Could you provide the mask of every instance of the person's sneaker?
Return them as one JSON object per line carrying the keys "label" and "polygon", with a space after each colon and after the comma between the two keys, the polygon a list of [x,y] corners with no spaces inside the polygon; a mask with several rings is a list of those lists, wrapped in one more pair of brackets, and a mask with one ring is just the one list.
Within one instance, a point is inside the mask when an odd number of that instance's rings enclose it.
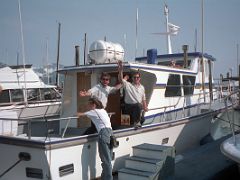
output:
{"label": "person's sneaker", "polygon": [[142,124],[138,123],[134,125],[134,129],[137,129],[141,127],[141,125]]}

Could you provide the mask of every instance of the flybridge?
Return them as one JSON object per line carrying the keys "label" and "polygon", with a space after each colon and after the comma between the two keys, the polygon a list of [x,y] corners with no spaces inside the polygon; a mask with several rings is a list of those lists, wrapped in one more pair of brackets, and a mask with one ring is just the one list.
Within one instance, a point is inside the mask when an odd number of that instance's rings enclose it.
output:
{"label": "flybridge", "polygon": [[[188,54],[188,57],[202,57],[202,56],[212,61],[217,61],[215,60],[217,59],[212,56],[206,53],[202,54],[201,52],[191,52],[186,54]],[[184,53],[177,53],[173,54],[167,54],[157,55],[157,59],[161,60],[162,59],[168,59],[169,61],[169,58],[178,58],[183,57]],[[145,61],[147,57],[145,56],[141,57],[134,58],[136,59],[134,60],[141,62],[141,61]]]}

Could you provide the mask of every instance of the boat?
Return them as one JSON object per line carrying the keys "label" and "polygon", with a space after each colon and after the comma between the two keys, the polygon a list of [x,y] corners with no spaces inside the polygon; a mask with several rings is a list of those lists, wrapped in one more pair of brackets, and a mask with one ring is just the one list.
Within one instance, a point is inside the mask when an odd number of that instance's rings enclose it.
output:
{"label": "boat", "polygon": [[[3,89],[0,95],[0,118],[9,117],[20,120],[38,120],[51,117],[56,117],[60,115],[61,105],[61,94],[54,85],[48,85],[44,83],[34,71],[32,68],[32,65],[17,65],[15,66],[7,66],[0,69],[0,84]],[[6,121],[2,121],[1,128],[2,129],[1,134],[5,133],[12,134],[10,126],[14,125]],[[15,129],[15,135],[17,132],[15,127]]]}
{"label": "boat", "polygon": [[[60,118],[45,118],[45,125],[41,127],[41,131],[46,132],[41,136],[32,135],[31,126],[28,126],[28,132],[12,136],[0,135],[0,161],[5,163],[0,166],[0,178],[4,180],[11,180],[17,177],[19,180],[32,179],[48,179],[61,180],[94,179],[100,177],[102,169],[97,146],[97,134],[88,132],[91,125],[90,119],[86,118],[78,118],[75,116],[77,111],[85,111],[88,97],[78,97],[79,90],[88,89],[98,83],[101,72],[108,72],[111,76],[111,87],[118,83],[117,61],[123,61],[124,74],[130,74],[135,71],[141,72],[141,82],[145,88],[147,101],[149,110],[144,115],[145,120],[140,128],[135,128],[129,125],[129,116],[122,114],[121,107],[122,105],[121,100],[124,93],[120,90],[116,93],[109,96],[108,103],[106,109],[110,116],[114,134],[118,142],[118,147],[114,148],[112,157],[113,173],[117,172],[124,167],[125,160],[132,155],[132,147],[143,146],[147,143],[158,145],[162,145],[170,147],[174,147],[177,155],[200,146],[200,142],[210,134],[211,127],[213,118],[233,107],[234,101],[224,101],[218,89],[215,85],[212,76],[212,70],[216,59],[212,56],[208,54],[200,52],[187,52],[188,48],[185,44],[183,47],[184,53],[169,53],[161,55],[157,55],[157,49],[151,49],[147,51],[147,56],[135,58],[135,61],[128,61],[124,59],[124,50],[120,44],[98,40],[92,43],[89,49],[89,61],[80,66],[76,58],[76,65],[65,67],[59,71],[65,76],[62,100],[62,109]],[[56,130],[52,131],[48,124],[55,121],[59,122],[59,126]],[[16,121],[17,119],[5,118],[8,120]],[[172,66],[171,61],[175,61],[175,66]]]}
{"label": "boat", "polygon": [[[145,113],[145,120],[140,128],[136,129],[128,125],[128,120],[125,115],[121,113],[121,92],[111,95],[106,109],[112,115],[111,120],[115,135],[120,145],[114,149],[113,167],[113,171],[117,171],[124,166],[124,159],[130,156],[132,147],[146,142],[154,144],[173,146],[178,154],[199,146],[201,140],[210,133],[211,123],[213,117],[226,110],[225,103],[220,97],[220,92],[213,86],[209,86],[211,79],[209,71],[204,71],[205,82],[203,84],[202,78],[201,63],[202,59],[205,67],[212,68],[215,58],[209,55],[198,52],[190,53],[185,52],[176,54],[156,55],[156,50],[150,49],[147,57],[137,58],[135,62],[123,61],[124,73],[129,74],[134,71],[139,71],[141,74],[142,83],[145,87],[149,111]],[[70,66],[66,67],[60,71],[65,77],[61,118],[51,119],[46,119],[46,124],[52,121],[59,121],[59,132],[43,134],[45,136],[35,136],[31,135],[31,131],[23,134],[19,134],[15,136],[0,136],[0,160],[6,163],[0,167],[0,172],[4,172],[17,161],[22,161],[20,166],[15,166],[8,172],[3,175],[3,179],[13,179],[17,176],[20,179],[32,178],[45,179],[86,179],[99,177],[101,172],[100,160],[98,156],[97,143],[97,134],[89,134],[85,131],[91,126],[91,122],[88,118],[79,119],[74,116],[76,112],[84,110],[88,98],[78,96],[78,92],[83,89],[87,89],[98,82],[101,72],[108,72],[111,76],[111,85],[117,84],[117,71],[116,56],[122,57],[122,48],[118,48],[111,54],[116,54],[110,61],[106,55],[107,51],[102,52],[94,47],[106,47],[114,43],[106,43],[103,41],[95,41],[90,49],[90,57],[98,57],[87,64],[78,66]],[[175,60],[178,67],[174,67],[170,66],[171,60]],[[42,130],[49,133],[47,124]],[[229,101],[226,106],[230,108],[233,104]],[[105,62],[101,57],[107,57]],[[121,47],[118,45],[111,47]],[[96,52],[101,54],[96,56]],[[187,60],[183,58],[187,56]],[[99,57],[100,61],[96,61]]]}
{"label": "boat", "polygon": [[[225,155],[225,156],[238,164],[238,167],[240,167],[240,133],[239,135],[240,125],[236,122],[239,122],[240,112],[240,104],[239,104],[234,107],[235,112],[235,115],[233,116],[230,115],[228,111],[226,112],[227,116],[226,117],[226,121],[228,124],[230,128],[231,132],[232,135],[228,138],[221,144],[220,149],[223,155]],[[232,94],[237,92],[238,95],[240,94],[240,90],[238,90],[233,92],[232,93]],[[239,101],[239,96],[237,98],[238,103]]]}

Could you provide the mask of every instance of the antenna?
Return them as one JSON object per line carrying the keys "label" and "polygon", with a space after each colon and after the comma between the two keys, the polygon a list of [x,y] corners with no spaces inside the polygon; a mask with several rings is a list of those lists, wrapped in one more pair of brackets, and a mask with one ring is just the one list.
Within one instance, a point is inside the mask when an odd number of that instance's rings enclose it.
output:
{"label": "antenna", "polygon": [[164,14],[166,18],[166,32],[160,33],[153,33],[151,34],[160,35],[166,35],[167,51],[168,54],[172,54],[171,37],[170,39],[171,35],[177,35],[178,31],[179,31],[180,27],[175,25],[171,23],[169,23],[168,17],[169,11],[167,6],[165,3],[164,10]]}
{"label": "antenna", "polygon": [[167,6],[165,3],[164,9],[164,13],[166,20],[166,28],[167,36],[166,34],[167,39],[166,37],[167,43],[167,50],[168,54],[172,54],[171,40],[169,32],[169,22],[168,17],[169,11]]}

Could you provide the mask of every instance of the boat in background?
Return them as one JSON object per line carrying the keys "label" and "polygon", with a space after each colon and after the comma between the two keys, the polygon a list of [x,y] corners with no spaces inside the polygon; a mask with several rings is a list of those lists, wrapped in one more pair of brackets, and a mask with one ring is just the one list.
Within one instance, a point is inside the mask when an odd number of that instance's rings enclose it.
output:
{"label": "boat in background", "polygon": [[[235,109],[235,113],[236,113],[239,115],[231,116],[230,112],[227,111],[226,114],[226,120],[225,124],[227,122],[230,128],[232,135],[232,136],[227,139],[222,143],[220,148],[222,153],[227,157],[237,163],[239,168],[240,168],[240,136],[239,132],[240,128],[240,125],[235,122],[239,122],[240,116],[240,104],[233,109]],[[240,90],[236,90],[238,91],[232,92],[232,94],[240,94]],[[237,99],[239,103],[239,96],[238,97]]]}
{"label": "boat in background", "polygon": [[[2,86],[3,90],[0,95],[0,118],[8,118],[12,115],[12,119],[25,120],[38,120],[52,117],[53,118],[59,116],[61,108],[61,94],[57,91],[56,86],[50,85],[45,84],[33,70],[30,65],[25,65],[25,67],[21,65],[16,66],[7,66],[0,69],[0,85]],[[1,127],[2,131],[1,134],[6,133],[11,134],[9,127],[13,125],[6,121],[2,121]]]}

